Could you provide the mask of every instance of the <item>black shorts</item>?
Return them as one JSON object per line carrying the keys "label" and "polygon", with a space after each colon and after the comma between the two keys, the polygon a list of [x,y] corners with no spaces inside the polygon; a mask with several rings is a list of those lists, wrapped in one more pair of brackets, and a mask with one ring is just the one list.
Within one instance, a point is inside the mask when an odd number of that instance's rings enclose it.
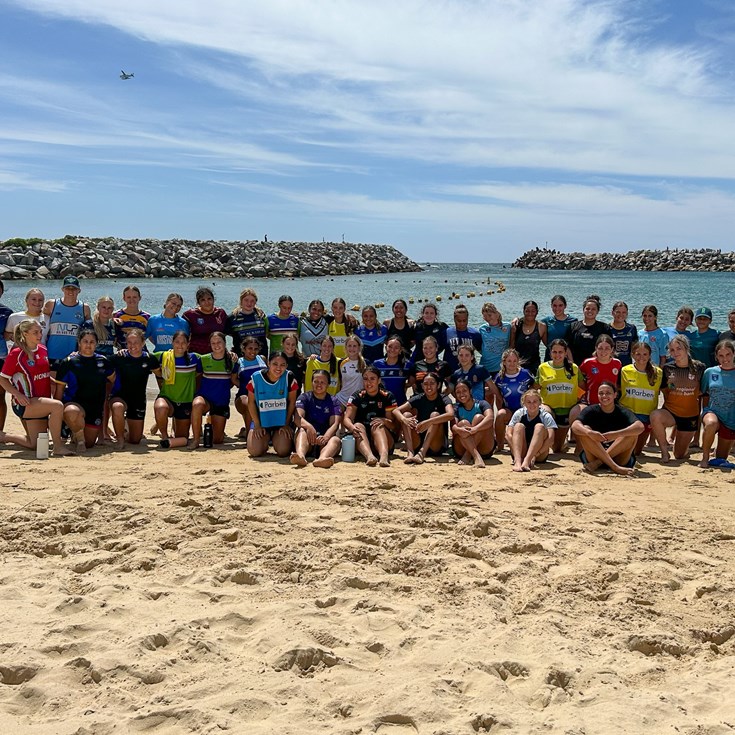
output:
{"label": "black shorts", "polygon": [[19,419],[23,420],[26,407],[16,403],[13,401],[11,404],[12,411]]}
{"label": "black shorts", "polygon": [[209,407],[209,415],[212,416],[222,417],[226,419],[230,419],[230,405],[225,405],[217,406],[208,401]]}
{"label": "black shorts", "polygon": [[87,427],[99,428],[102,424],[102,420],[104,408],[104,404],[94,405],[72,400],[64,404],[65,406],[70,405],[75,405],[81,407],[85,413],[84,422]]}
{"label": "black shorts", "polygon": [[166,401],[172,410],[172,417],[176,420],[191,420],[192,402],[182,402],[180,403],[174,402],[167,398],[163,397]]}
{"label": "black shorts", "polygon": [[677,431],[686,432],[694,432],[697,430],[698,420],[699,416],[687,417],[680,417],[673,414],[672,413]]}
{"label": "black shorts", "polygon": [[569,412],[563,414],[559,414],[554,411],[554,417],[558,428],[564,428],[569,427]]}
{"label": "black shorts", "polygon": [[126,419],[131,420],[144,421],[146,413],[146,403],[145,396],[130,396],[123,393],[115,396],[111,396],[110,403],[112,404],[116,399],[125,403],[126,407]]}

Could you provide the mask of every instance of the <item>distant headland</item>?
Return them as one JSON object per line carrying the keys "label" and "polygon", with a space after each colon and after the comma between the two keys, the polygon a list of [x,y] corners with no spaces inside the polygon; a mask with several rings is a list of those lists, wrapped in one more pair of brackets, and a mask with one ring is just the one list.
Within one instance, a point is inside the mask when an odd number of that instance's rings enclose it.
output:
{"label": "distant headland", "polygon": [[602,253],[590,254],[579,252],[566,253],[548,248],[535,248],[522,254],[511,266],[515,268],[561,270],[618,270],[641,271],[682,271],[735,272],[735,252],[723,252],[718,249],[686,249],[640,250],[623,253]]}
{"label": "distant headland", "polygon": [[0,243],[0,280],[42,279],[55,280],[71,275],[89,278],[136,279],[145,278],[235,278],[292,277],[407,272],[421,272],[421,267],[391,246],[374,244],[321,242],[321,243],[269,241],[266,236],[263,240],[229,241],[166,239],[125,239],[114,237],[99,238],[68,235],[56,240],[13,238]]}

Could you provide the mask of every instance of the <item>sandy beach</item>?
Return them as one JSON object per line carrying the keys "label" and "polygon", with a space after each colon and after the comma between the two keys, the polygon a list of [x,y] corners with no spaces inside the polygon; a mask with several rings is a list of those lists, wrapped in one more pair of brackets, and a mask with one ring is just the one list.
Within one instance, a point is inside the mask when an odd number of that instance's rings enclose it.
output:
{"label": "sandy beach", "polygon": [[[339,464],[330,470],[298,469],[275,457],[253,462],[238,441],[215,450],[161,451],[150,445],[120,453],[97,447],[86,456],[37,461],[27,452],[0,448],[2,638],[0,644],[0,729],[3,733],[103,735],[114,732],[197,733],[356,733],[459,735],[463,733],[668,733],[716,735],[735,732],[732,690],[735,673],[735,495],[731,473],[696,468],[697,452],[689,463],[664,466],[644,455],[635,478],[586,474],[570,455],[527,474],[512,473],[507,452],[491,460],[486,470],[460,467],[445,459],[407,468],[398,458],[389,469]],[[228,433],[235,436],[241,421],[231,418]],[[7,426],[19,428],[11,413]]]}

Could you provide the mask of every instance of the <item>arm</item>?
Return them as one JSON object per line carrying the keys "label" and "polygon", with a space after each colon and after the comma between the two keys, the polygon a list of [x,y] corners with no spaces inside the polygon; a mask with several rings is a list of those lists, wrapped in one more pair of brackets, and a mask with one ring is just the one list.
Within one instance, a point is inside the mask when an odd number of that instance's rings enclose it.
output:
{"label": "arm", "polygon": [[55,380],[54,395],[55,400],[63,401],[63,395],[66,384],[63,382],[57,379]]}
{"label": "arm", "polygon": [[297,394],[297,390],[290,390],[288,396],[287,402],[287,406],[286,427],[289,427],[291,424],[293,419],[296,406]]}
{"label": "arm", "polygon": [[600,443],[609,440],[605,438],[606,435],[593,430],[584,424],[578,419],[573,422],[571,429],[572,428],[573,433],[585,436]]}
{"label": "arm", "polygon": [[539,334],[545,347],[548,343],[548,330],[547,326],[544,322],[540,321],[538,322]]}
{"label": "arm", "polygon": [[331,438],[335,436],[341,424],[341,416],[335,415],[330,417],[330,424],[328,429],[321,437],[317,438],[317,443],[322,446],[327,444]]}
{"label": "arm", "polygon": [[6,393],[7,393],[14,397],[16,401],[19,405],[26,406],[30,405],[31,399],[21,392],[16,389],[8,378],[0,375],[0,388],[4,389]]}
{"label": "arm", "polygon": [[432,425],[446,423],[452,421],[454,417],[454,407],[450,404],[445,406],[445,411],[444,413],[419,422],[416,427],[418,432],[422,432]]}

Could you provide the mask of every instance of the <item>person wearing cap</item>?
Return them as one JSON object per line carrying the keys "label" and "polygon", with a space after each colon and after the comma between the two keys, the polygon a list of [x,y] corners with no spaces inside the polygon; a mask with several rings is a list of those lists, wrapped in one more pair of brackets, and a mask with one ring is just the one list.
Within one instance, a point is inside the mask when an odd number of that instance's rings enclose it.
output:
{"label": "person wearing cap", "polygon": [[716,365],[715,356],[715,349],[720,337],[718,331],[710,327],[712,319],[712,311],[706,307],[701,307],[695,311],[695,322],[697,329],[689,335],[692,357],[701,362],[707,367],[712,367]]}
{"label": "person wearing cap", "polygon": [[89,305],[79,301],[78,297],[81,290],[79,279],[72,275],[67,275],[62,281],[62,299],[49,299],[44,306],[43,313],[48,317],[49,325],[46,341],[46,345],[52,374],[54,374],[59,363],[77,349],[77,336],[80,326],[86,321],[92,319]]}

